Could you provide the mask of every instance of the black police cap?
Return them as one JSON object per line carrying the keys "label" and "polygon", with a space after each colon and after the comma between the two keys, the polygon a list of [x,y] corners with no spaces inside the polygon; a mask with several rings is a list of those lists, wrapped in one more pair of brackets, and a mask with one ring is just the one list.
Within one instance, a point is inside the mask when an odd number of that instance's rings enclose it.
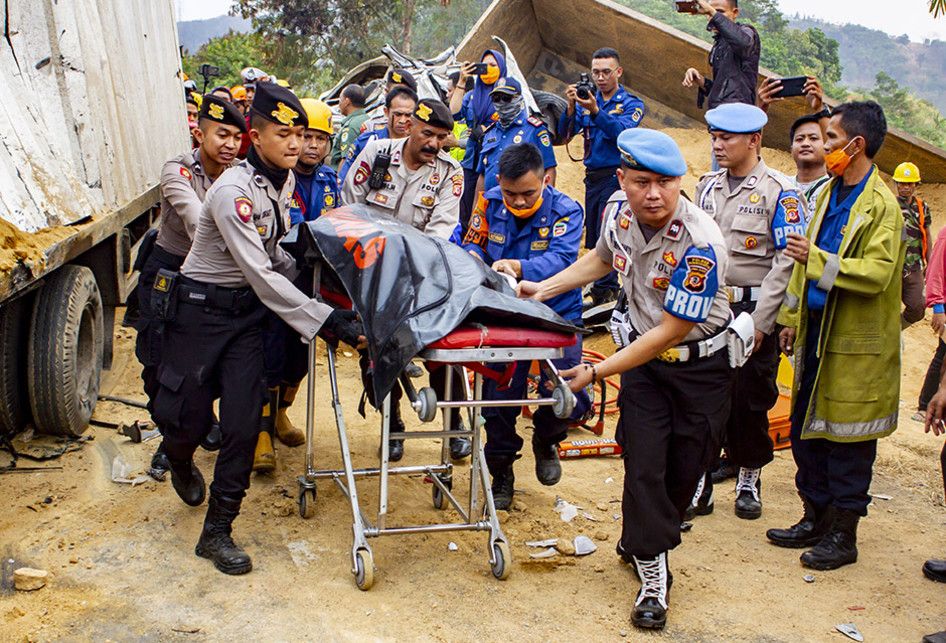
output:
{"label": "black police cap", "polygon": [[387,78],[388,82],[404,85],[417,92],[417,82],[411,73],[403,69],[390,69]]}
{"label": "black police cap", "polygon": [[433,126],[447,129],[452,131],[454,124],[454,120],[450,111],[444,103],[435,99],[423,99],[418,104],[413,116],[423,122]]}
{"label": "black police cap", "polygon": [[299,99],[291,90],[269,82],[264,82],[257,85],[251,108],[252,112],[271,122],[292,127],[300,125],[307,127],[308,121],[306,112]]}
{"label": "black police cap", "polygon": [[234,104],[211,94],[207,94],[203,96],[201,108],[199,114],[199,119],[207,119],[219,123],[236,127],[243,132],[247,132],[246,120],[242,113]]}

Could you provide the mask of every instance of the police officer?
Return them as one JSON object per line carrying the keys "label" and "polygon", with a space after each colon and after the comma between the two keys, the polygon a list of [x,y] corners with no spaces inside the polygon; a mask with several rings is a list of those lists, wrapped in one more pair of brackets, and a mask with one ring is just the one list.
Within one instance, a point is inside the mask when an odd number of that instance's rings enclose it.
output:
{"label": "police officer", "polygon": [[[733,466],[739,468],[736,486],[735,514],[740,518],[755,519],[762,515],[760,469],[773,460],[773,445],[768,432],[768,412],[778,399],[777,375],[779,355],[775,323],[793,267],[793,261],[784,254],[789,233],[803,234],[808,216],[806,201],[791,179],[767,166],[760,156],[762,129],[768,120],[765,112],[756,106],[730,102],[708,111],[705,116],[712,139],[713,150],[721,169],[703,176],[696,187],[697,205],[714,218],[723,232],[729,257],[729,267],[724,281],[734,316],[746,311],[752,315],[755,328],[755,349],[750,359],[735,372],[732,406],[726,433],[727,455]],[[712,477],[707,474],[696,512],[703,515],[712,511]]]}
{"label": "police officer", "polygon": [[[617,136],[626,129],[639,126],[645,114],[645,106],[642,100],[626,91],[619,81],[623,73],[618,52],[612,48],[601,48],[593,53],[591,73],[597,90],[594,95],[578,96],[577,85],[570,85],[566,91],[567,108],[560,120],[558,131],[566,133],[567,141],[581,132],[584,142],[586,235],[585,248],[595,248],[599,236],[604,207],[610,196],[619,189],[615,171],[620,164],[620,156],[616,144]],[[619,291],[617,272],[612,272],[594,284],[590,292],[593,307],[614,299]]]}
{"label": "police officer", "polygon": [[[449,240],[457,227],[459,202],[464,189],[461,165],[442,149],[452,132],[453,118],[446,106],[438,100],[424,99],[416,106],[408,138],[398,139],[380,139],[370,141],[356,159],[342,189],[342,203],[347,204],[364,203],[375,213],[395,218],[429,235]],[[405,431],[398,404],[402,391],[397,385],[391,392],[391,423],[393,432]],[[471,448],[469,438],[450,438],[451,455],[455,460],[469,455]],[[431,372],[431,384],[440,396],[445,392],[445,370],[441,368]],[[388,459],[398,461],[403,455],[403,440],[391,439]],[[455,376],[452,400],[464,396],[460,378]],[[361,364],[366,383],[370,367],[367,354],[363,352]],[[376,170],[384,172],[383,182],[374,186],[369,179]],[[461,430],[459,412],[451,415],[454,430]]]}
{"label": "police officer", "polygon": [[[260,432],[254,457],[253,471],[259,473],[269,473],[275,470],[275,439],[290,447],[299,446],[305,442],[305,432],[292,424],[287,413],[295,398],[301,381],[307,372],[307,352],[299,350],[300,343],[298,335],[274,313],[269,313],[264,334],[268,397],[262,413]],[[324,163],[330,151],[332,134],[331,109],[324,102],[311,98],[300,99],[308,120],[298,162],[293,170],[296,186],[289,207],[291,225],[316,219],[326,210],[337,207],[339,195],[336,172]],[[302,291],[311,291],[311,274],[305,272],[299,276],[296,284]]]}
{"label": "police officer", "polygon": [[[463,247],[499,272],[530,281],[538,281],[552,276],[576,262],[581,239],[583,212],[576,202],[550,185],[541,151],[531,143],[512,144],[503,151],[498,165],[499,185],[483,194],[473,213]],[[524,443],[516,431],[516,423],[521,411],[520,406],[483,409],[487,439],[485,450],[487,465],[492,476],[492,488],[496,509],[507,509],[511,506],[514,490],[513,465]],[[555,485],[561,478],[557,444],[566,437],[569,421],[557,418],[548,407],[540,407],[533,416],[534,433],[532,439],[536,477],[544,485]],[[483,397],[487,400],[520,399],[525,397],[531,362],[519,362],[507,386],[500,387],[496,381],[487,378]],[[576,325],[581,325],[581,290],[576,288],[547,301],[548,305],[563,318]],[[553,362],[558,369],[568,369],[581,362],[582,344],[580,336],[575,344],[565,349],[563,357]],[[580,420],[591,405],[586,390],[577,393],[577,403],[571,418]],[[544,374],[539,389],[547,383]]]}
{"label": "police officer", "polygon": [[155,417],[164,430],[173,486],[186,505],[199,506],[205,497],[204,481],[191,456],[207,429],[214,398],[219,394],[223,443],[217,459],[206,518],[194,553],[212,560],[217,568],[228,575],[250,572],[251,559],[231,538],[232,523],[239,512],[249,481],[265,390],[263,354],[260,329],[267,307],[281,316],[297,332],[310,342],[317,333],[329,333],[344,341],[358,345],[362,327],[353,314],[334,310],[300,292],[290,283],[297,273],[296,262],[277,245],[289,226],[288,203],[296,182],[289,169],[297,163],[307,119],[302,105],[290,90],[267,83],[259,84],[252,106],[250,136],[253,142],[247,160],[226,171],[208,191],[192,247],[177,276],[163,271],[155,280],[154,292],[166,295],[156,304],[168,330],[158,376],[160,387],[155,402]]}
{"label": "police officer", "polygon": [[481,145],[477,171],[479,175],[477,189],[477,194],[493,189],[498,185],[498,167],[503,150],[512,144],[531,143],[539,149],[543,157],[544,171],[549,177],[550,184],[554,185],[557,164],[549,132],[542,120],[529,115],[525,107],[520,83],[513,78],[502,78],[498,82],[489,94],[499,119],[485,130]]}
{"label": "police officer", "polygon": [[402,139],[408,135],[418,99],[416,93],[408,87],[398,85],[386,94],[384,112],[387,122],[386,126],[380,129],[370,129],[359,135],[349,147],[348,152],[338,171],[339,185],[343,185],[354,160],[370,141],[378,139]]}
{"label": "police officer", "polygon": [[681,178],[688,169],[676,143],[663,133],[645,129],[630,129],[617,138],[623,161],[617,177],[627,196],[627,206],[608,220],[596,247],[564,271],[539,283],[524,281],[519,285],[519,295],[545,301],[598,279],[613,268],[621,274],[629,308],[629,344],[597,365],[584,364],[563,373],[576,393],[595,381],[621,373],[620,418],[616,436],[624,452],[623,532],[617,550],[626,561],[633,564],[642,584],[631,615],[634,626],[655,630],[665,626],[670,582],[667,553],[680,543],[680,522],[728,417],[731,378],[726,349],[726,329],[729,318],[728,300],[722,288],[727,259],[723,237],[714,220],[680,195]]}
{"label": "police officer", "polygon": [[[141,269],[136,295],[141,313],[137,322],[136,355],[143,367],[141,375],[150,413],[154,412],[153,402],[158,389],[157,368],[160,363],[162,350],[161,324],[155,318],[151,303],[153,283],[159,270],[178,271],[190,249],[204,198],[211,185],[234,161],[246,128],[243,117],[234,105],[215,96],[206,95],[198,118],[198,126],[194,134],[200,147],[169,160],[163,167],[160,180],[161,210],[160,223],[156,238]],[[162,481],[168,466],[162,443],[154,454],[149,474]],[[214,429],[202,446],[211,450],[219,449],[219,429]]]}
{"label": "police officer", "polygon": [[[389,94],[395,87],[404,87],[409,89],[416,94],[418,93],[418,87],[417,82],[413,75],[404,69],[398,68],[393,68],[386,73],[385,95]],[[369,114],[367,119],[362,122],[359,134],[385,129],[388,125],[388,118],[385,110],[378,108],[374,108]]]}

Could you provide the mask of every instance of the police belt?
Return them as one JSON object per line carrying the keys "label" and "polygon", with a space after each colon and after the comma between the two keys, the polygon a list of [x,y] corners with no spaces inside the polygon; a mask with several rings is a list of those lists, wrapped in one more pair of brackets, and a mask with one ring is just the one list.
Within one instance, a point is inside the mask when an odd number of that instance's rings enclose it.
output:
{"label": "police belt", "polygon": [[154,243],[151,253],[157,260],[166,265],[172,266],[175,271],[179,270],[185,258],[184,256],[178,255],[167,250],[162,247],[157,243]]}
{"label": "police belt", "polygon": [[749,303],[758,301],[762,291],[761,286],[746,287],[732,286],[727,286],[725,289],[730,303]]}
{"label": "police belt", "polygon": [[260,305],[260,301],[252,289],[248,287],[236,288],[229,288],[212,284],[207,284],[182,276],[178,291],[178,300],[183,303],[235,314],[241,314],[253,309]]}
{"label": "police belt", "polygon": [[[681,363],[690,362],[710,357],[727,347],[727,333],[725,327],[720,333],[706,339],[686,342],[670,348],[657,355],[655,359],[669,363]],[[634,330],[629,340],[633,343],[640,335]]]}
{"label": "police belt", "polygon": [[595,183],[615,175],[618,166],[612,166],[614,167],[609,167],[590,169],[586,169],[585,180],[590,183]]}

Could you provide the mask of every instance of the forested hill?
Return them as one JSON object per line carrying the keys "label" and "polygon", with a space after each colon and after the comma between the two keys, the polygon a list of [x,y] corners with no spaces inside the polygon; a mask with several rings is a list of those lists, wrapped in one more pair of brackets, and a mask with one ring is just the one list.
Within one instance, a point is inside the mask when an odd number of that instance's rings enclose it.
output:
{"label": "forested hill", "polygon": [[212,39],[225,35],[231,31],[238,32],[247,32],[252,30],[251,22],[242,18],[226,15],[203,20],[183,21],[177,23],[180,44],[186,51],[192,54],[196,52],[205,44]]}
{"label": "forested hill", "polygon": [[808,18],[790,18],[790,26],[799,29],[817,28],[839,43],[839,55],[842,68],[842,84],[852,88],[873,88],[877,72],[884,71],[902,86],[908,87],[915,94],[933,103],[946,116],[946,41],[937,40],[920,43],[911,42],[906,35],[896,38],[883,32],[852,24],[836,25]]}

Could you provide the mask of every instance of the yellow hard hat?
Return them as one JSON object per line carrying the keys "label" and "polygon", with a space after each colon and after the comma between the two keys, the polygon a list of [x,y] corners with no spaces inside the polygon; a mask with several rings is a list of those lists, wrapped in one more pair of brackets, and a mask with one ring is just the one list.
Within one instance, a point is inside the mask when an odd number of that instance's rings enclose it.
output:
{"label": "yellow hard hat", "polygon": [[308,128],[324,132],[329,135],[333,135],[332,114],[331,108],[324,102],[320,100],[312,98],[303,98],[300,101],[307,114],[308,120]]}
{"label": "yellow hard hat", "polygon": [[277,85],[291,90],[291,86],[288,80],[284,79],[277,79],[275,82]]}
{"label": "yellow hard hat", "polygon": [[916,183],[921,181],[920,173],[918,168],[913,162],[904,162],[897,166],[893,175],[893,181],[900,183]]}

